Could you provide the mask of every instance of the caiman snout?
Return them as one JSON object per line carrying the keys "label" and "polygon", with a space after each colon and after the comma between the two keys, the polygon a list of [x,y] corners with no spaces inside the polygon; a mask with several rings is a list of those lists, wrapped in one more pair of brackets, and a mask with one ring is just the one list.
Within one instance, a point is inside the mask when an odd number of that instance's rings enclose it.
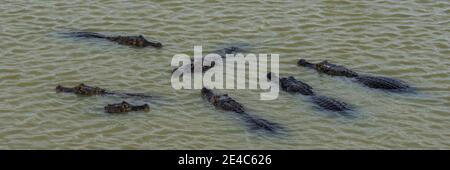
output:
{"label": "caiman snout", "polygon": [[145,44],[150,45],[156,48],[162,48],[163,44],[162,46],[162,43],[153,41],[149,41],[145,39],[142,35],[139,35],[139,38],[143,39],[145,43]]}
{"label": "caiman snout", "polygon": [[213,91],[212,90],[205,87],[203,87],[201,91],[202,97],[207,100],[211,100],[211,99],[214,95]]}
{"label": "caiman snout", "polygon": [[158,48],[162,48],[162,43],[158,42],[154,43],[152,43],[154,47]]}
{"label": "caiman snout", "polygon": [[299,59],[298,63],[296,63],[300,66],[307,66],[308,64],[308,62],[304,59]]}
{"label": "caiman snout", "polygon": [[58,92],[71,92],[74,91],[70,88],[64,87],[61,85],[57,85],[55,89],[57,93]]}
{"label": "caiman snout", "polygon": [[55,89],[57,93],[58,92],[62,92],[62,88],[63,88],[61,85],[57,85]]}
{"label": "caiman snout", "polygon": [[272,76],[272,73],[270,72],[268,73],[267,74],[267,79],[270,80],[271,80]]}
{"label": "caiman snout", "polygon": [[206,88],[207,87],[203,87],[201,91],[202,94],[207,94],[213,92],[211,90]]}

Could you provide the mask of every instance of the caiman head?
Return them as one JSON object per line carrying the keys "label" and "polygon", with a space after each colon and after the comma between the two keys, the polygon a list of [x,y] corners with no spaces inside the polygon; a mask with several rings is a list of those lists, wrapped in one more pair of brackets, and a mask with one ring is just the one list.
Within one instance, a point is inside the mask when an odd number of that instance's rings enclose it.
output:
{"label": "caiman head", "polygon": [[74,91],[74,89],[72,88],[65,87],[61,85],[57,85],[55,89],[56,91],[56,92],[60,93],[58,92],[73,93]]}
{"label": "caiman head", "polygon": [[275,80],[280,79],[276,74],[272,72],[268,72],[266,76],[267,78],[267,80],[271,81],[272,79]]}
{"label": "caiman head", "polygon": [[239,53],[244,53],[248,51],[248,44],[235,44],[215,51],[214,53],[218,54],[219,55],[223,58],[225,58],[227,54],[231,54],[235,55]]}
{"label": "caiman head", "polygon": [[314,68],[315,64],[309,62],[304,59],[299,59],[299,61],[297,63],[298,66],[309,67],[310,68]]}
{"label": "caiman head", "polygon": [[326,60],[322,61],[322,62],[315,64],[315,69],[319,72],[334,76],[338,76],[353,77],[357,77],[358,75],[357,73],[343,66],[339,65],[332,64],[330,63]]}
{"label": "caiman head", "polygon": [[79,85],[74,87],[74,88],[76,94],[87,95],[101,95],[106,93],[106,91],[105,90],[98,87],[94,87],[88,86],[83,83],[79,84]]}
{"label": "caiman head", "polygon": [[201,91],[202,97],[207,100],[210,101],[211,101],[211,100],[215,95],[212,90],[205,87],[203,87]]}
{"label": "caiman head", "polygon": [[139,111],[143,111],[147,112],[150,111],[150,108],[148,104],[143,104],[145,105],[137,106],[133,109],[135,109]]}
{"label": "caiman head", "polygon": [[267,79],[270,80],[272,79],[272,73],[270,72],[268,73],[267,74]]}
{"label": "caiman head", "polygon": [[141,35],[138,36],[138,37],[141,42],[142,42],[142,46],[144,47],[151,46],[158,48],[162,48],[162,44],[159,42],[152,42],[147,40]]}
{"label": "caiman head", "polygon": [[89,95],[87,96],[96,95],[102,95],[106,93],[107,93],[106,90],[96,87],[94,87],[88,86],[82,83],[74,87],[65,87],[61,85],[59,85],[55,88],[57,93],[58,92],[73,93],[81,95]]}
{"label": "caiman head", "polygon": [[116,104],[109,104],[106,106],[104,108],[107,113],[123,113],[127,112],[132,111],[132,106],[128,103],[124,101],[123,102]]}

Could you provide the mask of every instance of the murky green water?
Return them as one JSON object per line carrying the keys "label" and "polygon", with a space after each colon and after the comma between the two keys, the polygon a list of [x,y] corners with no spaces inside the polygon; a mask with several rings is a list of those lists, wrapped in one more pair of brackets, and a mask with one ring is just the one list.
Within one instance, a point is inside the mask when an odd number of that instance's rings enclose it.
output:
{"label": "murky green water", "polygon": [[[218,1],[214,0],[192,1],[114,1],[110,0],[94,1],[81,0],[63,1],[45,1],[3,0],[0,5],[0,149],[7,149],[354,149],[450,149],[450,3],[446,1],[419,0],[413,1],[273,1]],[[349,119],[315,110],[305,97],[281,93],[279,100],[259,101],[259,92],[252,91],[222,90],[245,105],[251,113],[281,124],[289,131],[286,135],[274,136],[252,133],[232,114],[218,111],[202,100],[198,90],[173,90],[170,84],[170,61],[175,53],[192,53],[194,45],[202,45],[205,50],[214,50],[222,45],[234,42],[245,42],[251,44],[255,52],[280,54],[280,70],[282,75],[291,75],[311,85],[320,93],[335,97],[353,105],[359,113],[357,118]],[[394,94],[368,89],[344,79],[320,75],[311,70],[297,67],[294,62],[300,57],[314,61],[327,60],[347,66],[361,72],[399,78],[417,87],[419,94]],[[53,90],[57,84],[72,86],[82,82],[113,90],[151,93],[163,97],[148,101],[152,111],[147,113],[138,112],[125,115],[108,115],[101,110],[105,104],[122,101],[113,97],[79,97],[68,94],[58,94]],[[109,34],[143,35],[148,38],[160,41],[166,46],[162,49],[137,49],[97,40],[79,40],[54,36],[59,32],[69,30],[93,31]]]}

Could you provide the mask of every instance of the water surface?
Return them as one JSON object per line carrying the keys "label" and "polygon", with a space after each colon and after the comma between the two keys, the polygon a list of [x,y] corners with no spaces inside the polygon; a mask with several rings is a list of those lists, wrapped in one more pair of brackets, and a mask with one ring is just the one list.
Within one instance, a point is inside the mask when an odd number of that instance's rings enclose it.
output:
{"label": "water surface", "polygon": [[[450,149],[450,49],[450,3],[446,1],[418,0],[400,1],[389,0],[367,1],[267,1],[263,0],[247,1],[220,1],[216,0],[188,1],[129,1],[111,0],[91,1],[83,0],[61,1],[52,0],[46,1],[4,0],[0,7],[0,149],[411,149]],[[202,45],[205,51],[214,51],[225,43],[244,42],[251,44],[256,53],[280,53],[280,70],[282,75],[291,75],[309,84],[322,94],[334,97],[351,104],[357,109],[358,117],[351,119],[316,110],[306,97],[280,93],[279,100],[259,101],[259,91],[221,90],[245,105],[251,113],[283,125],[288,131],[286,135],[274,136],[250,132],[233,114],[216,110],[200,98],[199,90],[175,90],[171,88],[170,79],[171,73],[170,62],[174,54],[185,53],[192,55],[194,45]],[[298,57],[316,62],[326,59],[349,67],[359,72],[393,77],[406,81],[417,88],[418,94],[394,94],[365,88],[346,79],[329,77],[295,65]],[[108,115],[101,110],[107,103],[120,102],[121,98],[107,97],[80,97],[69,94],[58,94],[53,90],[57,84],[72,86],[82,82],[112,90],[152,93],[163,98],[147,101],[131,101],[139,104],[145,102],[150,104],[151,112],[146,113],[138,112],[125,115]],[[143,35],[150,39],[160,41],[165,45],[162,49],[136,49],[104,41],[61,38],[57,33],[69,30],[98,32],[108,34]]]}

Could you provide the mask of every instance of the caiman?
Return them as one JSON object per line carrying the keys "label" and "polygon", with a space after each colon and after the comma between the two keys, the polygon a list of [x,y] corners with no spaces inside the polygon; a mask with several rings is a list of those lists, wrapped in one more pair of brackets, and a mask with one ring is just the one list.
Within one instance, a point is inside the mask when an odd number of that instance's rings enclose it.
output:
{"label": "caiman", "polygon": [[59,84],[56,88],[56,92],[73,93],[79,95],[89,96],[102,95],[113,95],[125,97],[136,97],[147,98],[151,98],[152,96],[140,93],[125,93],[109,91],[105,89],[99,87],[84,85],[86,84],[82,83],[74,87],[65,87]]}
{"label": "caiman", "polygon": [[206,100],[218,109],[231,112],[237,113],[237,115],[241,116],[250,127],[253,130],[262,130],[270,132],[275,132],[282,128],[281,127],[281,126],[277,124],[261,118],[258,118],[247,113],[245,109],[242,104],[239,103],[230,97],[226,94],[222,94],[220,95],[216,94],[211,90],[206,88],[202,88],[201,93],[203,98]]}
{"label": "caiman", "polygon": [[133,105],[125,101],[120,102],[122,103],[110,104],[108,104],[108,105],[104,107],[105,112],[108,113],[125,113],[133,111],[143,111],[147,112],[150,111],[149,105],[148,104],[138,105]]}
{"label": "caiman", "polygon": [[[231,45],[221,49],[217,50],[212,53],[217,54],[223,59],[224,59],[227,57],[227,53],[229,55],[235,55],[240,53],[244,53],[248,51],[249,45],[247,44],[238,44]],[[179,69],[183,70],[186,69],[191,69],[191,73],[195,72],[194,71],[194,62],[196,62],[192,57],[191,59],[191,64],[178,67],[172,70],[172,72],[174,72]],[[203,64],[202,63],[198,63],[202,65],[202,72],[204,72],[210,69],[215,66],[215,62],[213,61],[211,61],[211,65],[209,66],[203,66]],[[202,62],[204,62],[203,59]]]}
{"label": "caiman", "polygon": [[90,38],[96,38],[103,39],[118,43],[118,44],[136,47],[140,47],[141,48],[151,46],[157,48],[161,48],[162,44],[159,42],[150,41],[146,39],[141,35],[135,36],[109,36],[97,33],[91,32],[71,32],[66,34],[73,37]]}
{"label": "caiman", "polygon": [[346,77],[354,79],[359,83],[370,88],[381,89],[393,91],[403,91],[411,89],[409,85],[403,81],[392,78],[380,76],[361,75],[352,70],[340,65],[331,64],[327,61],[323,61],[318,63],[311,63],[303,59],[300,59],[297,64],[304,67],[311,68],[315,70],[320,73],[322,73],[333,76],[337,76]]}
{"label": "caiman", "polygon": [[[280,86],[282,91],[285,91],[289,93],[296,94],[300,94],[311,97],[312,102],[319,106],[321,108],[326,110],[333,111],[341,112],[351,110],[346,103],[337,100],[326,96],[318,95],[314,92],[312,87],[309,85],[299,80],[298,80],[291,76],[287,77],[283,77],[279,78],[279,84]],[[272,73],[268,73],[266,77],[270,80],[275,77]]]}

